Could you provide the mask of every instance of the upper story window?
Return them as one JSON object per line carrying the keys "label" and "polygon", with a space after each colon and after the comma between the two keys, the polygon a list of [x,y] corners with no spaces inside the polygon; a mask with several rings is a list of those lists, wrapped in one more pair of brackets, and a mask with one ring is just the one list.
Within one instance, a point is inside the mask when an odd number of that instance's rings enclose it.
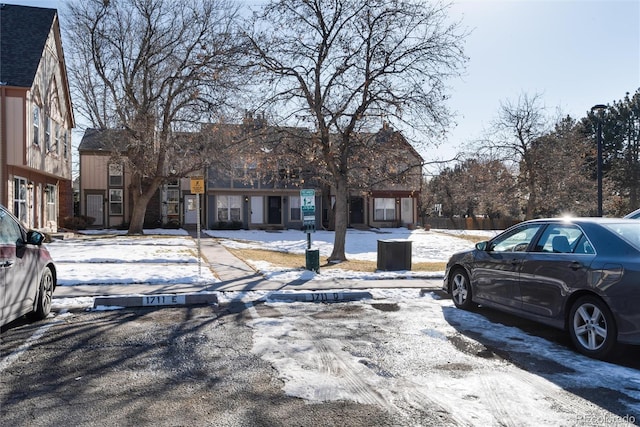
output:
{"label": "upper story window", "polygon": [[39,145],[39,134],[40,120],[39,107],[35,105],[33,107],[33,142],[35,145]]}
{"label": "upper story window", "polygon": [[56,122],[55,126],[54,139],[54,145],[53,149],[56,154],[60,153],[59,152],[60,143],[61,139],[61,128]]}
{"label": "upper story window", "polygon": [[62,138],[63,142],[63,155],[66,159],[67,157],[69,152],[68,148],[69,140],[68,136],[68,132],[66,130],[62,132],[64,133],[63,134]]}
{"label": "upper story window", "polygon": [[114,187],[123,187],[123,169],[122,164],[114,163],[109,163],[109,186]]}
{"label": "upper story window", "polygon": [[47,152],[52,150],[51,149],[51,132],[50,128],[51,124],[51,119],[47,116],[45,114],[44,121],[44,137],[45,145]]}

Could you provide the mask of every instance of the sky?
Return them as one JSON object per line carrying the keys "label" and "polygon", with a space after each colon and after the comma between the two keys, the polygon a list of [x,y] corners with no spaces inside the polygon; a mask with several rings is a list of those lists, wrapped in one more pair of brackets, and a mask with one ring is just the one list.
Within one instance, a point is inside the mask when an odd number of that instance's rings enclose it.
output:
{"label": "sky", "polygon": [[[219,303],[242,302],[247,306],[248,325],[253,331],[253,353],[270,363],[283,383],[283,392],[311,404],[342,400],[378,405],[396,411],[398,399],[407,399],[411,404],[439,405],[461,425],[580,425],[575,416],[592,416],[611,424],[622,420],[570,390],[580,390],[588,378],[588,387],[616,390],[630,414],[640,414],[638,388],[628,384],[640,384],[640,374],[637,370],[587,358],[564,346],[488,319],[480,314],[456,309],[451,300],[420,289],[377,289],[372,281],[371,299],[339,303],[357,305],[363,316],[327,316],[322,313],[331,310],[330,305],[283,301],[272,296],[279,291],[217,292]],[[115,283],[121,284],[144,283],[158,284],[211,282],[218,280],[205,269],[199,275],[194,242],[183,230],[146,230],[143,237],[124,237],[111,230],[97,230],[82,238],[56,240],[46,245],[57,264],[59,285]],[[389,229],[385,237],[411,239],[413,260],[446,260],[453,252],[473,246],[469,240],[459,238],[463,231],[447,230],[411,230]],[[386,351],[394,356],[394,365],[404,376],[382,375],[364,362],[366,356],[347,351],[346,344],[355,345],[351,331],[358,331],[364,316],[370,324],[377,324],[381,334],[391,333],[385,344]],[[220,238],[225,247],[256,247],[302,253],[306,247],[306,236],[297,229],[278,232],[254,231],[204,231]],[[538,355],[541,364],[552,360],[554,368],[540,373],[528,372],[501,358],[482,358],[458,349],[451,337],[464,341],[469,348],[482,347],[478,342],[493,342],[509,353]],[[268,279],[303,277],[307,279],[345,277],[373,280],[375,275],[322,269],[319,274],[301,269],[279,269],[258,261],[249,261]],[[371,259],[376,250],[380,233],[348,230],[347,253],[352,259]],[[62,318],[75,315],[77,308],[93,309],[93,298],[58,298],[54,292],[53,315]],[[330,232],[316,233],[313,238],[313,247],[326,254],[326,241],[334,240]],[[320,339],[313,333],[318,318],[331,323],[329,337]],[[279,316],[262,317],[253,305],[259,301],[277,311]],[[380,312],[374,304],[398,304],[402,310]],[[0,361],[0,374],[14,361],[9,357]],[[430,348],[428,361],[420,350]],[[95,310],[118,309],[98,306]],[[496,232],[474,232],[492,236]],[[299,304],[307,304],[303,313]],[[455,366],[464,367],[456,374]],[[45,322],[41,328],[51,326]]]}
{"label": "sky", "polygon": [[[514,101],[522,94],[540,94],[550,118],[569,115],[575,118],[584,117],[594,104],[610,104],[623,98],[627,92],[634,93],[640,86],[640,0],[455,0],[449,12],[451,20],[461,20],[461,28],[470,32],[465,43],[465,54],[470,58],[462,78],[449,81],[451,99],[448,105],[454,114],[457,125],[435,146],[420,151],[426,161],[450,159],[470,143],[483,137],[497,116],[501,102]],[[3,0],[4,3],[60,8],[64,0]],[[255,7],[259,0],[241,2]],[[74,136],[76,147],[81,138]]]}

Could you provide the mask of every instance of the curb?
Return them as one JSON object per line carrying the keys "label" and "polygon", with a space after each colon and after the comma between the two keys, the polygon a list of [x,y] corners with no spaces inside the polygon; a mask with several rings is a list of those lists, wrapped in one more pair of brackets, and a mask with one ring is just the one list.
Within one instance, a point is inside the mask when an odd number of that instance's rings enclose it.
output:
{"label": "curb", "polygon": [[325,303],[347,301],[355,301],[365,299],[371,299],[374,297],[368,292],[319,292],[301,293],[298,292],[294,293],[271,293],[265,298],[269,301],[285,301],[308,302],[321,302]]}
{"label": "curb", "polygon": [[93,309],[101,306],[132,307],[149,307],[168,306],[191,305],[199,305],[218,304],[218,300],[217,295],[213,294],[153,294],[151,295],[123,296],[99,297],[95,297]]}

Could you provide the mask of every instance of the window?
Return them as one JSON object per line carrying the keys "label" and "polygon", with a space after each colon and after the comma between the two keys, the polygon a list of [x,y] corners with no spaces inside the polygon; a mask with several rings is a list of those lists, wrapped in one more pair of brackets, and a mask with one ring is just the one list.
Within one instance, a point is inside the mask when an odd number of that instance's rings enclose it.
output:
{"label": "window", "polygon": [[51,119],[47,116],[45,114],[44,121],[44,137],[45,145],[47,152],[51,151],[51,140],[50,129]]}
{"label": "window", "polygon": [[56,192],[56,186],[52,185],[47,185],[45,189],[45,195],[46,209],[47,219],[50,221],[57,221]]}
{"label": "window", "polygon": [[542,226],[542,224],[534,224],[516,228],[507,234],[503,235],[496,239],[491,241],[489,249],[490,251],[501,252],[515,252],[526,251],[532,239],[534,238],[538,231]]}
{"label": "window", "polygon": [[178,186],[178,180],[171,180],[167,185],[167,196],[166,200],[167,204],[167,215],[179,215],[179,200],[180,194]]}
{"label": "window", "polygon": [[34,105],[33,114],[33,142],[35,145],[39,145],[39,128],[40,124],[39,117],[39,110],[38,106]]}
{"label": "window", "polygon": [[123,215],[123,189],[109,189],[109,215]]}
{"label": "window", "polygon": [[556,225],[549,225],[542,235],[535,249],[536,251],[560,253],[570,253],[577,249],[579,253],[592,253],[593,249],[590,244],[585,244],[586,240],[581,229],[576,226],[560,224]]}
{"label": "window", "polygon": [[54,135],[55,135],[54,143],[54,147],[53,149],[57,155],[59,152],[60,143],[61,137],[61,129],[60,127],[56,122],[55,127],[55,131]]}
{"label": "window", "polygon": [[18,241],[22,239],[22,233],[18,224],[4,211],[0,209],[0,244],[7,245],[16,245]]}
{"label": "window", "polygon": [[301,214],[300,197],[298,196],[290,196],[289,198],[290,214],[290,220],[295,221],[300,221],[301,219]]}
{"label": "window", "polygon": [[14,178],[14,210],[13,214],[21,221],[26,224],[27,220],[27,183],[26,179],[20,178]]}
{"label": "window", "polygon": [[68,142],[69,144],[68,138],[68,134],[65,130],[63,134],[63,154],[66,159],[68,155]]}
{"label": "window", "polygon": [[217,201],[217,207],[218,221],[241,221],[241,206],[242,200],[241,196],[218,196]]}
{"label": "window", "polygon": [[375,198],[374,201],[374,221],[391,221],[395,220],[396,216],[396,204],[394,198]]}
{"label": "window", "polygon": [[111,163],[109,166],[109,186],[116,187],[123,187],[123,168],[121,164],[115,163]]}

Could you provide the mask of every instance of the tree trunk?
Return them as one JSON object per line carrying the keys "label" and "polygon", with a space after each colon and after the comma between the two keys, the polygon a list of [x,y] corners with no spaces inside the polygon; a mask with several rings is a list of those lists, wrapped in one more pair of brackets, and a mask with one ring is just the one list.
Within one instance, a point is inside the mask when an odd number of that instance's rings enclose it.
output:
{"label": "tree trunk", "polygon": [[328,259],[329,262],[339,262],[346,261],[345,248],[347,226],[348,224],[348,196],[347,177],[338,177],[336,181],[335,223],[335,231],[334,244],[332,253]]}
{"label": "tree trunk", "polygon": [[153,180],[146,186],[144,186],[140,178],[135,175],[131,185],[131,193],[133,196],[133,204],[131,217],[129,227],[127,234],[134,235],[144,234],[144,223],[147,207],[150,200],[159,187],[159,180]]}

